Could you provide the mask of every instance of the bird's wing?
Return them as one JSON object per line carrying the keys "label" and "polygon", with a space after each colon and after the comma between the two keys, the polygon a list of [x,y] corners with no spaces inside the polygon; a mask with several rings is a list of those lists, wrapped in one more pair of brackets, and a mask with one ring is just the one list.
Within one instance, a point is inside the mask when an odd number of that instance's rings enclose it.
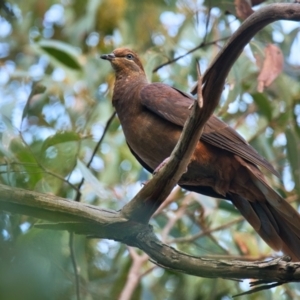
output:
{"label": "bird's wing", "polygon": [[[193,104],[195,100],[189,95],[167,85],[160,83],[154,83],[146,86],[140,91],[141,103],[151,111],[163,118],[179,126],[183,126],[191,112],[190,108]],[[207,122],[202,133],[201,140],[219,148],[223,149],[241,157],[247,161],[265,168],[275,175],[279,177],[278,173],[269,162],[262,157],[249,143],[232,128],[222,121],[213,115]]]}

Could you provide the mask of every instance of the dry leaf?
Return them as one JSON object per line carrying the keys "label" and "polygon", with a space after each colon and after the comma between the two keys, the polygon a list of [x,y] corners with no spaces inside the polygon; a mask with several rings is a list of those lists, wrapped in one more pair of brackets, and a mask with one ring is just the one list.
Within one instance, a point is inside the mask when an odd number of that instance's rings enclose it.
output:
{"label": "dry leaf", "polygon": [[244,232],[234,232],[233,236],[234,240],[234,241],[239,249],[240,252],[244,255],[249,255],[258,256],[261,254],[260,253],[257,242],[256,237],[252,234]]}
{"label": "dry leaf", "polygon": [[248,0],[235,0],[235,5],[236,13],[237,17],[243,20],[247,18],[249,16],[254,12],[251,7],[251,2]]}
{"label": "dry leaf", "polygon": [[278,76],[282,71],[283,67],[284,58],[282,53],[280,49],[275,45],[273,44],[269,44],[265,49],[265,57],[261,71],[258,77],[258,86],[257,88],[258,92],[263,92],[264,88],[264,87],[268,87]]}

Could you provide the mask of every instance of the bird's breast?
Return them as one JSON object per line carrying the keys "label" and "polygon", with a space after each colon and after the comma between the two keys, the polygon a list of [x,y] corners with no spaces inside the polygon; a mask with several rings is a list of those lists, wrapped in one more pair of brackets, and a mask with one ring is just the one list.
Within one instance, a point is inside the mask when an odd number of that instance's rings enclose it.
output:
{"label": "bird's breast", "polygon": [[181,128],[164,120],[150,112],[143,111],[131,118],[125,118],[121,122],[126,139],[132,149],[147,165],[154,169],[166,158],[170,155],[180,136]]}

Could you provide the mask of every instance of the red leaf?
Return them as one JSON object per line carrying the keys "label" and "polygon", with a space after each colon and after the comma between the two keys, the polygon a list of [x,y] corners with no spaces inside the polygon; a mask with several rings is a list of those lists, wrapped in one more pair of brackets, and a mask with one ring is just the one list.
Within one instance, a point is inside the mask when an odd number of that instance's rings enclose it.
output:
{"label": "red leaf", "polygon": [[269,44],[265,49],[265,57],[261,71],[258,77],[258,86],[257,88],[258,92],[263,92],[264,88],[269,86],[278,76],[281,72],[282,72],[284,59],[281,51],[277,46],[273,44]]}

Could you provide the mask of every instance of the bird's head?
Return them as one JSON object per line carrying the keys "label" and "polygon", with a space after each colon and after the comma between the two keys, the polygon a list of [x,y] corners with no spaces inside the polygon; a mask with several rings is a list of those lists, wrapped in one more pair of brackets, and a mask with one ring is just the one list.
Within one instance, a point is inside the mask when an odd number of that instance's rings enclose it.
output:
{"label": "bird's head", "polygon": [[128,74],[129,75],[139,75],[144,74],[144,70],[141,62],[137,54],[133,51],[129,49],[125,48],[116,48],[112,53],[108,54],[101,55],[101,58],[110,61],[111,64],[117,75],[124,72]]}

